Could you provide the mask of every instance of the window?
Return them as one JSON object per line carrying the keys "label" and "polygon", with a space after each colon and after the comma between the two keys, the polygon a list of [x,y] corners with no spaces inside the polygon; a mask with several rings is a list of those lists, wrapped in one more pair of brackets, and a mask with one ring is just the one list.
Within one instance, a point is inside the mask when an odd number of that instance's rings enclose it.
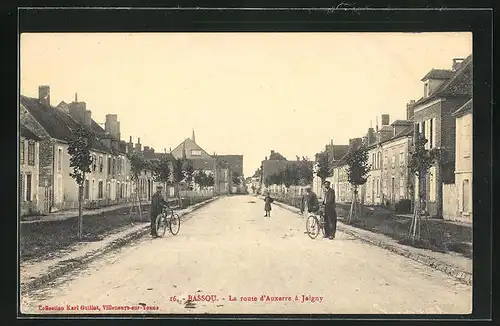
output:
{"label": "window", "polygon": [[400,195],[400,199],[404,199],[406,197],[405,195],[404,178],[400,177],[399,180]]}
{"label": "window", "polygon": [[85,180],[84,187],[84,199],[89,199],[89,180]]}
{"label": "window", "polygon": [[25,141],[26,140],[22,139],[20,141],[19,156],[20,154],[20,164],[24,164],[25,162]]}
{"label": "window", "polygon": [[463,145],[463,157],[470,157],[472,140],[471,137],[472,131],[471,122],[469,121],[464,121],[462,135],[463,135],[462,139]]}
{"label": "window", "polygon": [[95,198],[96,189],[95,186],[95,181],[93,178],[92,182],[91,197],[93,201]]}
{"label": "window", "polygon": [[429,122],[429,148],[432,149],[433,147],[434,141],[433,132],[434,118],[431,118]]}
{"label": "window", "polygon": [[379,151],[377,154],[377,169],[380,169],[381,167],[381,154]]}
{"label": "window", "polygon": [[32,175],[30,174],[26,174],[26,193],[25,200],[27,201],[31,201],[31,197],[32,181]]}
{"label": "window", "polygon": [[112,175],[115,175],[116,173],[116,160],[117,159],[113,158],[112,173]]}
{"label": "window", "polygon": [[377,197],[380,197],[380,178],[377,178],[376,187],[376,193]]}
{"label": "window", "polygon": [[102,155],[100,156],[99,157],[99,172],[102,173],[103,171],[103,159]]}
{"label": "window", "polygon": [[201,156],[202,153],[201,150],[193,150],[195,149],[191,150],[191,155],[194,156]]}
{"label": "window", "polygon": [[387,169],[388,165],[388,155],[386,150],[384,153],[384,160],[383,165],[384,163],[384,168]]}
{"label": "window", "polygon": [[63,153],[61,148],[59,148],[58,151],[58,159],[57,170],[60,171],[61,171],[62,167],[62,157]]}
{"label": "window", "polygon": [[392,168],[395,168],[396,156],[394,155],[392,155]]}
{"label": "window", "polygon": [[107,165],[107,174],[110,175],[111,173],[111,157],[108,156]]}
{"label": "window", "polygon": [[405,152],[401,152],[399,158],[399,163],[401,166],[405,164],[404,153]]}
{"label": "window", "polygon": [[24,180],[24,176],[21,172],[20,176],[19,187],[20,187],[19,191],[20,189],[19,195],[21,200],[24,200],[24,188],[25,190],[24,182],[25,178]]}
{"label": "window", "polygon": [[98,186],[98,198],[101,199],[103,198],[103,181],[99,181]]}
{"label": "window", "polygon": [[96,155],[93,154],[92,157],[92,171],[95,172],[97,167],[96,164],[97,166],[97,160]]}
{"label": "window", "polygon": [[28,165],[35,165],[35,143],[32,141],[31,140],[28,144]]}

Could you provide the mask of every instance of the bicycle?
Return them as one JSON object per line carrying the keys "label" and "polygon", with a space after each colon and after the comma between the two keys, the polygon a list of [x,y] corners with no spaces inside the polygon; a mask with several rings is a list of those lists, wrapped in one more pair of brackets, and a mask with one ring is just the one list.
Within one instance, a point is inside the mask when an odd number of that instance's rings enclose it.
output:
{"label": "bicycle", "polygon": [[308,217],[306,221],[306,230],[308,235],[311,239],[315,239],[321,231],[324,237],[325,233],[324,227],[325,225],[324,214],[324,210],[319,210],[317,215],[313,213],[311,213]]}
{"label": "bicycle", "polygon": [[167,226],[172,234],[173,235],[177,235],[180,229],[180,219],[178,215],[174,211],[172,208],[164,208],[161,214],[158,215],[156,219],[156,229],[158,237],[163,237],[166,231]]}

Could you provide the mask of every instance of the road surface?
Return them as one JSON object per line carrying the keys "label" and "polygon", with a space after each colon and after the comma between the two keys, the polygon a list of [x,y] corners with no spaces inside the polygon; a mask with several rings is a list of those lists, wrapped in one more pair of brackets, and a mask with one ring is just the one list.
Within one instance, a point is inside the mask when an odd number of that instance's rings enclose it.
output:
{"label": "road surface", "polygon": [[272,218],[264,218],[263,201],[252,196],[235,196],[222,198],[195,212],[182,226],[178,235],[155,239],[146,236],[131,244],[92,263],[70,275],[61,278],[51,285],[21,298],[21,312],[45,314],[52,313],[227,313],[236,314],[253,313],[320,314],[448,313],[471,314],[472,300],[472,289],[441,272],[385,250],[362,242],[340,232],[335,240],[318,239],[312,240],[304,233],[306,221],[289,211],[273,205]]}

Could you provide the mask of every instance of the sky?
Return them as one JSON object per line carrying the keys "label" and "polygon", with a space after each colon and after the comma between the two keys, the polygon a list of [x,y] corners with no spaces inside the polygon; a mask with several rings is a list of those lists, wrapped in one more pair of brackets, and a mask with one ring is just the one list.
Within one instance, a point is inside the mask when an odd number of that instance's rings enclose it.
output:
{"label": "sky", "polygon": [[38,97],[38,85],[50,85],[51,104],[55,106],[62,101],[70,103],[78,93],[78,101],[84,101],[96,122],[104,123],[106,113],[118,114],[123,141],[140,138],[141,144],[152,147],[158,152],[173,149],[195,130],[196,142],[209,153],[244,155],[244,175],[251,176],[272,149],[293,160],[296,155],[312,158],[332,140],[336,144],[348,144],[349,138],[362,137],[370,126],[374,127],[382,114],[390,114],[390,121],[406,118],[406,104],[423,96],[423,84],[420,80],[431,68],[451,69],[452,58],[464,58],[472,53],[472,33],[89,33],[26,33],[21,35],[20,52],[20,93],[25,96]]}

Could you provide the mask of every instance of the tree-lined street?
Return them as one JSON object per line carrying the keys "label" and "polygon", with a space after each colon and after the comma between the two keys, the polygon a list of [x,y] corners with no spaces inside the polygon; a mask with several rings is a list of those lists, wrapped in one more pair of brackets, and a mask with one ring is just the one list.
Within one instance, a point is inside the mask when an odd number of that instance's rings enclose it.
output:
{"label": "tree-lined street", "polygon": [[[108,255],[81,270],[57,280],[55,284],[22,297],[21,308],[22,313],[216,313],[327,313],[338,314],[361,313],[470,313],[472,305],[472,289],[445,274],[398,255],[371,245],[339,232],[335,240],[311,239],[305,234],[305,219],[274,204],[271,218],[263,219],[263,200],[249,196],[234,196],[221,198],[193,213],[192,218],[183,223],[178,235],[155,239],[146,236],[134,243]],[[188,302],[189,296],[203,298],[218,298],[216,302],[196,301]],[[258,301],[241,301],[242,297],[254,297]],[[114,310],[104,310],[106,305],[123,308]],[[65,310],[43,310],[62,306]],[[314,302],[308,301],[302,302],[305,297],[314,298]],[[68,312],[68,306],[79,308]],[[138,306],[139,310],[124,309]],[[229,296],[237,300],[231,302]]]}

